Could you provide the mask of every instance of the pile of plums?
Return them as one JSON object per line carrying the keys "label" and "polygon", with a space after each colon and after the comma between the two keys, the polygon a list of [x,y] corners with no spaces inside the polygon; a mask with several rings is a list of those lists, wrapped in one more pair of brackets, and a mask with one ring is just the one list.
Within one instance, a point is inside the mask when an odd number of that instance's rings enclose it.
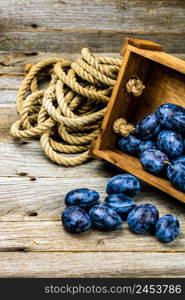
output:
{"label": "pile of plums", "polygon": [[159,218],[159,211],[154,205],[148,204],[144,204],[136,205],[136,204],[131,197],[132,197],[140,193],[140,182],[136,177],[130,174],[120,174],[113,177],[108,181],[106,189],[107,195],[102,206],[100,203],[100,198],[99,193],[91,189],[83,188],[73,190],[67,193],[65,200],[66,207],[62,213],[62,222],[66,230],[71,233],[81,233],[93,227],[101,231],[107,231],[116,230],[120,228],[124,221],[127,221],[129,228],[134,232],[138,234],[149,232],[153,233],[158,237],[160,241],[167,243],[171,242],[176,239],[180,230],[180,226],[178,220],[175,216],[168,214]]}
{"label": "pile of plums", "polygon": [[167,103],[160,106],[155,113],[149,115],[138,123],[133,134],[130,134],[127,138],[123,137],[119,138],[118,143],[118,148],[125,153],[135,156],[139,156],[143,168],[150,173],[168,178],[176,189],[185,192],[185,108],[171,103]]}

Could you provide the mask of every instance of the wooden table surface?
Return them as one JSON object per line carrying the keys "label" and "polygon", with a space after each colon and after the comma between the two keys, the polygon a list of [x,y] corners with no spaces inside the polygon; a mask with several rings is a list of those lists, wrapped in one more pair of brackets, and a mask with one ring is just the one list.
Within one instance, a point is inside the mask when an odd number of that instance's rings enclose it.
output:
{"label": "wooden table surface", "polygon": [[[24,75],[23,67],[25,63],[37,61],[55,54],[34,53],[30,55],[24,54],[13,55],[0,53],[0,60],[0,187],[0,277],[185,277],[185,205],[163,193],[143,183],[141,194],[135,198],[137,203],[147,202],[158,206],[160,214],[172,213],[180,217],[181,231],[179,238],[171,244],[162,244],[153,236],[147,235],[135,235],[129,231],[126,224],[118,231],[107,233],[92,230],[80,235],[72,235],[65,232],[61,224],[60,217],[64,204],[65,193],[74,188],[85,187],[95,189],[100,192],[102,202],[105,196],[105,188],[107,180],[120,171],[105,162],[93,160],[80,166],[67,168],[58,166],[49,161],[42,152],[38,140],[15,141],[9,134],[10,125],[17,119],[15,106],[16,94]],[[72,59],[78,55],[60,55]]]}
{"label": "wooden table surface", "polygon": [[128,36],[141,39],[147,39],[164,45],[166,51],[179,53],[184,52],[185,46],[185,20],[184,16],[185,12],[185,1],[179,0],[92,0],[68,0],[64,1],[60,0],[31,0],[27,1],[19,0],[10,0],[6,1],[0,1],[0,51],[28,52],[33,51],[55,52],[63,51],[72,53],[79,52],[81,48],[87,45],[97,52],[119,52],[124,38]]}

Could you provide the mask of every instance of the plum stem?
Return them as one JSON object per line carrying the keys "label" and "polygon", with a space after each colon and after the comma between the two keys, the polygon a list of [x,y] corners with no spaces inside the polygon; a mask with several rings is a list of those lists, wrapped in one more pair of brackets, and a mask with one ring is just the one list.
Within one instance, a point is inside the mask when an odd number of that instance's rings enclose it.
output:
{"label": "plum stem", "polygon": [[171,164],[169,161],[164,161],[164,164],[172,165]]}

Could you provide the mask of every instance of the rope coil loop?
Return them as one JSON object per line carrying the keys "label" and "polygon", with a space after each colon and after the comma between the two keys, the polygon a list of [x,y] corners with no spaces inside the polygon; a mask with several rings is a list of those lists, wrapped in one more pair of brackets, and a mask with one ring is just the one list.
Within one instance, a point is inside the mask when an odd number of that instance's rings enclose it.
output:
{"label": "rope coil loop", "polygon": [[[91,53],[89,49],[85,48],[81,51],[82,57],[72,63],[64,59],[55,57],[44,60],[36,64],[28,64],[25,68],[26,75],[21,85],[17,95],[17,110],[20,118],[11,126],[10,133],[16,138],[21,138],[40,137],[41,147],[48,158],[52,161],[60,165],[67,166],[79,165],[89,159],[88,151],[91,141],[97,137],[102,119],[105,113],[108,102],[121,65],[121,60],[107,57],[96,57]],[[50,80],[47,87],[43,89],[39,89],[41,81],[50,75]],[[70,154],[78,154],[72,156]]]}

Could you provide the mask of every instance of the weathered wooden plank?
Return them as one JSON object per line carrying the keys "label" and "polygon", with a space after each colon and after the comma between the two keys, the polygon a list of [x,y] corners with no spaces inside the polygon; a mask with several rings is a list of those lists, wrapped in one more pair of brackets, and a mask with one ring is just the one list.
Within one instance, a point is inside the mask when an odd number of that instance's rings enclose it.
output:
{"label": "weathered wooden plank", "polygon": [[[104,167],[108,165],[106,163],[96,162],[92,160],[85,164],[71,168],[61,167],[51,162],[44,154],[39,144],[39,140],[30,139],[22,140],[16,140],[10,136],[10,128],[14,121],[18,118],[15,105],[11,105],[5,104],[6,100],[5,98],[3,101],[4,104],[0,106],[0,172],[1,176],[16,176],[17,174],[26,173],[30,176],[43,177],[53,176],[56,177],[74,177],[74,171],[80,172],[82,178],[86,178],[87,175],[93,178],[97,176],[97,171],[99,175],[105,174]],[[11,101],[15,103],[16,99],[15,94],[11,92]],[[110,172],[107,168],[106,174],[111,176],[112,172],[109,166]],[[1,90],[0,95],[0,99],[3,94]]]}
{"label": "weathered wooden plank", "polygon": [[[90,170],[86,170],[83,164],[83,166],[77,170],[73,168],[66,169],[58,167],[58,173],[59,177],[47,177],[43,178],[37,177],[33,173],[23,177],[20,175],[17,177],[0,177],[0,184],[1,189],[0,200],[0,220],[5,221],[12,220],[10,221],[32,220],[33,218],[32,213],[37,213],[33,220],[59,220],[61,212],[64,206],[64,198],[67,192],[74,188],[87,187],[96,189],[101,193],[103,201],[106,192],[104,192],[107,178],[97,173],[98,169],[94,168],[94,175],[90,176]],[[45,176],[52,176],[48,166],[48,172],[45,173]],[[81,180],[78,176],[79,172],[81,175]],[[35,165],[34,169],[38,168]],[[8,167],[8,160],[7,162],[7,169]],[[36,180],[31,179],[34,177]],[[98,183],[96,182],[98,177]],[[22,172],[21,174],[26,174]]]}
{"label": "weathered wooden plank", "polygon": [[[18,90],[23,79],[23,75],[22,77],[18,76],[13,76],[10,75],[6,76],[0,76],[0,90],[4,90],[8,91],[7,90],[11,91],[14,90]],[[0,102],[2,103],[1,100]]]}
{"label": "weathered wooden plank", "polygon": [[[27,63],[36,63],[44,59],[46,59],[52,57],[61,57],[66,60],[73,61],[80,56],[80,50],[79,53],[60,53],[47,53],[37,52],[28,54],[20,53],[5,53],[1,52],[0,55],[0,75],[4,77],[8,77],[10,75],[24,76],[24,68]],[[121,58],[121,56],[117,53],[93,53],[94,55]],[[3,84],[1,81],[1,76],[0,78],[0,88],[1,88]]]}
{"label": "weathered wooden plank", "polygon": [[[30,139],[22,140],[16,140],[10,136],[10,128],[12,124],[18,117],[16,111],[15,105],[10,105],[4,104],[0,106],[0,172],[1,176],[19,176],[18,174],[26,173],[29,175],[27,176],[45,177],[51,176],[56,177],[74,177],[74,171],[81,172],[81,177],[85,179],[87,175],[93,178],[97,176],[97,172],[101,175],[105,174],[104,168],[107,164],[92,160],[85,164],[71,168],[61,167],[51,162],[44,154],[39,144],[39,140]],[[11,101],[16,102],[15,94],[11,92]],[[109,166],[110,171],[107,169],[106,173],[108,177],[113,172]],[[0,93],[0,97],[3,95],[2,90]],[[6,99],[2,102],[5,103]]]}
{"label": "weathered wooden plank", "polygon": [[[8,105],[6,102],[6,99],[2,98],[3,99],[3,104],[1,104],[1,108],[0,113],[1,117],[0,120],[0,140],[2,141],[7,140],[7,136],[9,140],[10,136],[10,128],[12,124],[18,117],[16,110],[15,103],[13,106],[12,104]],[[11,90],[11,100],[14,100],[16,103],[16,98],[14,98],[14,96]],[[1,90],[1,95],[3,95],[2,91]]]}
{"label": "weathered wooden plank", "polygon": [[[80,52],[78,53],[70,53],[72,54],[66,53],[46,53],[38,52],[28,54],[20,53],[14,53],[10,54],[1,52],[0,55],[0,75],[4,77],[8,77],[10,75],[15,75],[20,76],[21,74],[21,79],[24,72],[24,66],[28,63],[36,63],[44,59],[57,56],[70,61],[73,61],[80,56]],[[92,53],[95,55],[100,56],[104,56],[118,58],[123,58],[118,54],[120,53]],[[173,55],[178,57],[182,59],[185,59],[185,54],[181,53],[177,54],[178,53],[175,53],[171,55]],[[0,88],[3,88],[3,83],[1,80],[1,76],[0,78]],[[10,79],[10,88],[11,86],[11,77]],[[0,96],[0,98],[2,104],[2,100]]]}
{"label": "weathered wooden plank", "polygon": [[5,30],[1,31],[0,42],[0,50],[3,51],[26,52],[33,52],[37,51],[50,52],[70,52],[68,53],[80,52],[81,48],[86,47],[90,48],[96,52],[119,52],[125,37],[130,37],[138,39],[145,39],[153,41],[161,44],[165,46],[165,50],[169,52],[183,53],[185,48],[185,43],[184,34],[180,32],[172,33],[156,33],[144,32],[138,33],[118,31],[104,31],[100,30],[94,31],[41,31],[35,30],[33,31],[9,30]]}
{"label": "weathered wooden plank", "polygon": [[[16,100],[17,90],[13,90],[1,89],[1,87],[0,88],[0,105],[4,104],[2,105],[6,106],[13,105],[15,106]],[[0,78],[0,86],[2,81],[2,83],[8,84],[6,83],[8,82],[3,80],[1,81],[1,76]],[[11,83],[11,80],[10,81]]]}
{"label": "weathered wooden plank", "polygon": [[[91,177],[90,170],[90,163],[85,170],[85,164],[78,168],[71,168],[65,169],[61,167],[58,167],[58,177],[56,177],[57,171],[55,174],[50,172],[49,166],[47,166],[48,172],[45,171],[45,177],[41,177],[35,176],[34,171],[38,167],[34,162],[30,162],[32,173],[26,174],[22,172],[16,177],[0,177],[0,184],[1,189],[0,200],[0,221],[15,221],[46,220],[60,220],[60,215],[64,205],[64,198],[67,192],[73,189],[81,187],[86,187],[97,190],[100,194],[101,201],[103,202],[106,195],[105,191],[106,183],[110,177],[118,173],[108,170],[105,165],[101,165],[102,173],[99,172],[99,164],[94,160],[94,169]],[[185,212],[185,205],[163,193],[147,185],[142,184],[141,194],[134,198],[137,203],[151,203],[155,205],[159,208],[161,214],[171,213],[176,215],[181,218],[182,225],[184,222],[183,216]],[[7,162],[7,168],[9,168],[6,156],[4,158]],[[31,215],[36,212],[35,216]],[[29,165],[29,161],[25,164]],[[23,166],[21,162],[19,164]]]}
{"label": "weathered wooden plank", "polygon": [[0,277],[81,277],[120,277],[124,278],[129,277],[165,277],[163,278],[172,277],[184,278],[185,274],[185,265],[184,254],[180,253],[120,253],[91,253],[13,253],[0,253]]}
{"label": "weathered wooden plank", "polygon": [[[168,244],[160,243],[155,236],[149,234],[141,235],[137,235],[128,230],[128,227],[126,223],[119,230],[112,232],[102,232],[93,229],[79,235],[70,234],[65,231],[60,221],[32,221],[28,222],[0,222],[0,252],[18,251],[33,252],[72,252],[88,252],[92,251],[103,252],[149,252],[185,252],[185,222],[181,222],[181,235],[172,243]],[[33,215],[31,219],[34,219]]]}
{"label": "weathered wooden plank", "polygon": [[[6,142],[6,136],[3,140],[3,137],[0,144],[0,168],[1,176],[19,176],[19,174],[25,173],[29,176],[42,177],[58,177],[58,178],[66,176],[70,178],[76,176],[78,176],[80,171],[80,177],[85,179],[88,175],[89,176],[94,179],[98,174],[107,178],[111,176],[116,173],[116,168],[112,167],[106,163],[98,161],[92,160],[82,165],[69,168],[60,166],[51,162],[45,155],[42,151],[40,146],[39,141],[24,140],[19,142],[18,141]],[[9,134],[8,128],[5,134]]]}
{"label": "weathered wooden plank", "polygon": [[143,1],[129,0],[124,1],[112,0],[101,0],[89,1],[74,0],[62,1],[40,0],[41,1],[32,0],[24,2],[20,0],[11,0],[7,1],[1,1],[0,5],[1,17],[1,28],[26,29],[37,29],[41,30],[45,29],[54,30],[108,30],[132,32],[164,32],[184,32],[185,22],[184,14],[185,12],[185,5],[184,1],[173,0],[165,1],[155,1],[147,0]]}

